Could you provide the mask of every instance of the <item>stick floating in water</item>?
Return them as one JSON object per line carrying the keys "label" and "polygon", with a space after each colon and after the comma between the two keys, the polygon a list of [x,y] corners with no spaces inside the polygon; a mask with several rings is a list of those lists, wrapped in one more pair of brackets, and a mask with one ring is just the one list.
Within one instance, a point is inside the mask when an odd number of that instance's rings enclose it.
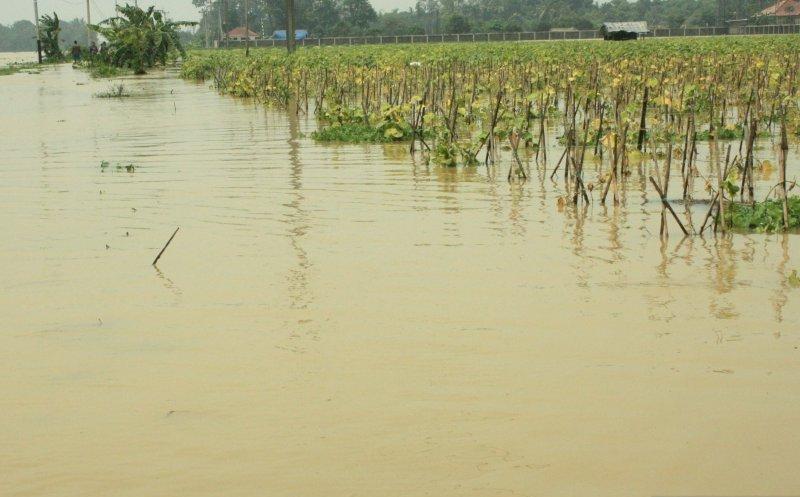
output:
{"label": "stick floating in water", "polygon": [[158,254],[152,264],[154,267],[156,264],[162,256],[165,251],[172,241],[180,229],[180,227],[178,227],[166,243],[164,247],[162,249]]}
{"label": "stick floating in water", "polygon": [[689,233],[684,226],[675,212],[672,207],[667,200],[663,192],[659,187],[653,176],[650,176],[650,180],[658,194],[662,203],[668,210],[672,215],[674,219],[677,223],[681,229],[685,236],[689,236]]}

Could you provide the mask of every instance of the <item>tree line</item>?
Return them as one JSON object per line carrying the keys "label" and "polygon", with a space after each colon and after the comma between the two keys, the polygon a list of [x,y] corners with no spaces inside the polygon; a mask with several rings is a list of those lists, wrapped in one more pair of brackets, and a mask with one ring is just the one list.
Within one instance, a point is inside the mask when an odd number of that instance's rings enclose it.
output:
{"label": "tree line", "polygon": [[[772,0],[613,0],[600,4],[590,0],[419,0],[414,8],[377,13],[367,0],[295,0],[296,28],[308,30],[315,37],[374,35],[393,35],[492,32],[544,31],[556,28],[597,29],[605,21],[646,21],[653,27],[671,27],[724,26],[726,21],[751,17],[770,4]],[[203,13],[196,39],[201,42],[206,35],[211,39],[218,39],[220,35],[244,24],[244,7],[248,4],[250,29],[265,37],[285,27],[286,0],[192,0]]]}
{"label": "tree line", "polygon": [[[9,25],[0,24],[0,52],[36,51],[36,27],[32,21],[22,20]],[[64,47],[76,41],[85,45],[87,38],[87,27],[85,22],[81,19],[75,19],[70,21],[60,20],[60,27],[59,40]]]}
{"label": "tree line", "polygon": [[[613,0],[600,4],[587,0],[420,0],[414,8],[377,13],[368,0],[295,0],[295,27],[308,30],[314,37],[377,35],[395,35],[488,32],[544,31],[556,28],[597,29],[603,21],[621,21],[644,20],[654,27],[724,26],[727,20],[748,18],[771,4],[771,0]],[[203,45],[207,35],[209,40],[219,39],[220,35],[244,24],[245,0],[192,0],[202,14],[194,39],[196,45]],[[276,30],[286,29],[286,0],[247,0],[250,29],[267,38]],[[19,21],[9,26],[0,25],[0,51],[35,51],[35,27],[31,21]],[[84,44],[86,38],[86,26],[84,20],[61,21],[60,41],[71,44],[74,39]]]}

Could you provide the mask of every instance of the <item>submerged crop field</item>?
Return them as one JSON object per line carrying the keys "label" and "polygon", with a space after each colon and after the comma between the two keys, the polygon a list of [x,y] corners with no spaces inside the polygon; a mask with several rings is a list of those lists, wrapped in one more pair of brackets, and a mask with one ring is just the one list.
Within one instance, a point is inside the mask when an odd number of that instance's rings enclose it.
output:
{"label": "submerged crop field", "polygon": [[[496,164],[507,166],[507,180],[526,181],[534,171],[563,179],[567,190],[563,201],[574,204],[590,202],[589,193],[596,189],[599,202],[619,201],[620,184],[634,167],[645,168],[645,174],[684,233],[732,229],[792,230],[800,226],[800,209],[789,198],[795,183],[786,177],[790,142],[800,133],[797,74],[800,63],[797,36],[642,41],[633,43],[572,42],[382,47],[308,48],[291,55],[272,49],[254,51],[249,57],[242,51],[193,52],[182,68],[183,78],[211,81],[220,92],[316,116],[320,127],[312,136],[322,142],[407,142],[411,156],[448,168]],[[681,222],[667,202],[668,195],[688,201],[708,199],[710,207],[700,230],[691,226],[691,217]],[[763,222],[752,223],[752,216],[736,216],[724,211],[771,200],[780,199],[780,219],[763,215]],[[759,169],[777,170],[778,179],[763,197],[757,197],[754,179]],[[757,139],[768,137],[775,145],[773,154],[756,160]],[[549,130],[563,151],[555,157],[547,155]],[[670,183],[679,176],[678,192],[670,191]]]}

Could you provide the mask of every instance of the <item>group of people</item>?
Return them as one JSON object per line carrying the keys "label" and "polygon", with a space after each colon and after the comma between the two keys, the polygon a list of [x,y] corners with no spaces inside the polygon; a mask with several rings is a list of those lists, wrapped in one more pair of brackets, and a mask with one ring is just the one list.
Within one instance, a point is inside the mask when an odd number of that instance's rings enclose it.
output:
{"label": "group of people", "polygon": [[[98,48],[96,42],[92,41],[88,51],[90,60],[99,54],[104,55],[107,53],[108,49],[107,43],[103,41]],[[77,63],[81,60],[83,51],[81,46],[79,45],[77,41],[74,41],[71,51],[73,62]]]}

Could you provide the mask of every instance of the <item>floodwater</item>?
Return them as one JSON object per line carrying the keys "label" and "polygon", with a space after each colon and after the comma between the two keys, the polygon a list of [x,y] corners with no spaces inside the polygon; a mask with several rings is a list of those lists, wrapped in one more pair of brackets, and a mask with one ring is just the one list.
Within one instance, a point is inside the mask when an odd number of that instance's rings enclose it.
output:
{"label": "floodwater", "polygon": [[0,52],[0,68],[5,67],[11,64],[19,63],[32,62],[36,62],[37,58],[37,52]]}
{"label": "floodwater", "polygon": [[[0,365],[0,496],[446,496],[795,495],[800,493],[800,289],[792,288],[786,277],[800,266],[799,235],[743,235],[681,239],[674,224],[666,243],[657,238],[660,209],[644,177],[635,172],[627,181],[623,205],[602,207],[596,200],[588,209],[558,208],[561,184],[535,172],[525,185],[506,183],[506,167],[447,170],[413,163],[402,146],[324,146],[310,141],[314,121],[216,94],[215,90],[164,74],[124,79],[130,99],[92,98],[110,86],[63,65],[38,73],[0,77]],[[181,229],[155,269],[150,263],[177,226]],[[797,146],[793,144],[790,177],[797,176]],[[758,153],[772,156],[769,142]]]}

